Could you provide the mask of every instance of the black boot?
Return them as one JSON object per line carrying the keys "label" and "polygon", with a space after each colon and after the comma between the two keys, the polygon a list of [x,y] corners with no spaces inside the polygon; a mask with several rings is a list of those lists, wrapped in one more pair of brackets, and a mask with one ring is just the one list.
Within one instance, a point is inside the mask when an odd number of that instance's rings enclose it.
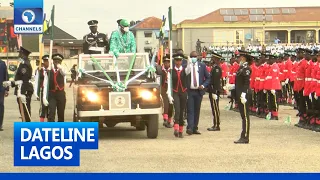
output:
{"label": "black boot", "polygon": [[249,139],[244,138],[240,138],[239,140],[233,142],[236,144],[248,144],[249,143]]}

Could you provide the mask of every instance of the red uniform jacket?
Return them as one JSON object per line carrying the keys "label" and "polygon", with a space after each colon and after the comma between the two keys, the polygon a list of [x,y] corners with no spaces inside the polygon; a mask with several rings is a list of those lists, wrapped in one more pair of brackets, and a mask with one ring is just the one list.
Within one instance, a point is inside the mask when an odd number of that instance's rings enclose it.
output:
{"label": "red uniform jacket", "polygon": [[237,62],[234,62],[230,69],[229,76],[229,84],[235,84],[235,81],[236,73],[238,70],[240,66],[239,65]]}
{"label": "red uniform jacket", "polygon": [[[290,77],[290,81],[294,81],[292,82],[296,81],[297,70],[298,68],[299,63],[297,62],[293,62],[292,64],[292,68]],[[289,69],[288,71],[290,71]]]}
{"label": "red uniform jacket", "polygon": [[312,81],[312,77],[311,73],[312,75],[313,66],[314,66],[312,61],[310,60],[307,64],[305,71],[305,77],[304,92],[304,96],[309,96],[309,94],[310,94],[312,90],[311,89]]}
{"label": "red uniform jacket", "polygon": [[317,71],[319,71],[318,67],[318,63],[316,62],[317,63],[313,63],[313,68],[311,73],[312,81],[310,86],[310,90],[312,94],[313,93],[316,91],[317,85]]}
{"label": "red uniform jacket", "polygon": [[255,81],[256,77],[257,67],[254,62],[253,64],[252,62],[251,68],[252,72],[251,70],[250,81],[250,87],[251,89],[255,89]]}
{"label": "red uniform jacket", "polygon": [[290,58],[285,62],[285,67],[283,71],[284,71],[285,75],[285,79],[290,79],[291,75],[291,71],[293,67],[292,66],[292,62]]}
{"label": "red uniform jacket", "polygon": [[286,80],[285,75],[287,74],[284,72],[285,66],[285,62],[280,62],[282,63],[278,63],[279,71],[279,78],[280,82],[282,82]]}
{"label": "red uniform jacket", "polygon": [[281,88],[280,80],[279,77],[280,73],[280,69],[277,63],[273,63],[270,67],[269,65],[269,72],[267,77],[265,78],[267,79],[266,84],[267,82],[266,90],[280,90]]}
{"label": "red uniform jacket", "polygon": [[316,76],[317,82],[316,91],[315,91],[318,97],[319,95],[320,97],[320,63],[316,63],[315,72],[316,70],[315,74],[316,72]]}
{"label": "red uniform jacket", "polygon": [[258,66],[256,70],[256,74],[255,72],[256,76],[255,81],[255,91],[257,92],[261,90],[260,87],[260,83],[261,83],[260,79],[261,75],[261,67],[263,66]]}
{"label": "red uniform jacket", "polygon": [[263,69],[263,73],[262,75],[264,80],[263,83],[263,89],[266,90],[271,90],[270,87],[271,86],[270,82],[271,78],[266,78],[269,76],[270,72],[270,66],[269,64],[265,64]]}
{"label": "red uniform jacket", "polygon": [[294,91],[300,92],[299,91],[303,90],[305,83],[305,73],[308,63],[308,61],[304,59],[303,59],[298,63],[296,73],[296,79],[294,85]]}
{"label": "red uniform jacket", "polygon": [[222,74],[222,78],[226,78],[227,77],[228,67],[227,63],[221,63]]}

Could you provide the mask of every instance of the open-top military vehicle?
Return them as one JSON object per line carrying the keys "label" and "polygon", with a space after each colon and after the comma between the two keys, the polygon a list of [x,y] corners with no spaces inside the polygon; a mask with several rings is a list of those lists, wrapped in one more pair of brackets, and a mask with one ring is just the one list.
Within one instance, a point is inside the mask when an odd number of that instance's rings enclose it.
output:
{"label": "open-top military vehicle", "polygon": [[101,129],[104,123],[108,127],[114,127],[117,123],[128,122],[138,130],[145,130],[147,127],[147,134],[148,138],[157,138],[158,132],[159,116],[162,112],[160,96],[160,85],[156,75],[154,67],[150,65],[149,57],[147,53],[141,53],[133,54],[120,54],[117,59],[111,55],[107,54],[98,54],[92,55],[84,54],[80,54],[78,63],[79,73],[76,86],[74,86],[74,122],[98,122]]}

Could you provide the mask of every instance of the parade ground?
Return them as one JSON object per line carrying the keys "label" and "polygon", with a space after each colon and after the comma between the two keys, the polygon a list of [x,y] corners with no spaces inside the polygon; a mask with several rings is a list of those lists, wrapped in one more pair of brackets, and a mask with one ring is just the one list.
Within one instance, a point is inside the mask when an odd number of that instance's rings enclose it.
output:
{"label": "parade ground", "polygon": [[[238,140],[241,130],[241,119],[238,112],[230,111],[223,109],[229,101],[226,97],[220,101],[221,117],[221,132],[208,132],[207,128],[212,126],[212,118],[208,94],[206,94],[202,103],[199,129],[202,134],[189,136],[185,134],[184,139],[174,138],[173,130],[162,127],[162,118],[160,122],[158,139],[148,139],[145,131],[137,131],[128,124],[119,124],[114,128],[104,128],[100,132],[99,150],[81,150],[81,167],[13,167],[13,123],[18,122],[20,117],[15,97],[11,88],[9,97],[5,99],[4,131],[0,133],[0,172],[320,172],[320,134],[308,130],[300,129],[293,126],[298,120],[295,116],[296,110],[288,106],[280,106],[280,121],[270,121],[251,116],[250,144],[245,145],[234,144],[233,140]],[[66,88],[67,98],[66,115],[66,121],[72,121],[73,101],[72,88]],[[33,96],[32,105],[32,120],[38,122],[39,102]],[[288,116],[292,117],[291,124],[285,121]]]}

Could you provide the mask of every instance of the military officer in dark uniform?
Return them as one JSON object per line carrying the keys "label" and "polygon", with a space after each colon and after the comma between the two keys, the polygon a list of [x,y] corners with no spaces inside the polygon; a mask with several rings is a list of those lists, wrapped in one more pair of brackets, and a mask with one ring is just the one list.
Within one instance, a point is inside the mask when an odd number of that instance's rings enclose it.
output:
{"label": "military officer in dark uniform", "polygon": [[[22,81],[21,90],[21,94],[24,100],[25,97],[26,102],[26,106],[23,105],[23,110],[26,123],[31,121],[31,104],[30,104],[32,96],[34,90],[32,85],[31,80],[33,73],[32,66],[31,66],[29,58],[28,58],[31,53],[31,52],[22,47],[20,47],[19,54],[19,56],[21,63],[20,63],[15,76],[14,81],[18,81],[20,80]],[[14,94],[18,96],[18,86],[13,83],[12,86],[17,88],[15,88],[15,90]],[[19,107],[21,113],[19,99],[17,99],[17,100]]]}
{"label": "military officer in dark uniform", "polygon": [[220,119],[219,100],[220,92],[221,88],[222,70],[220,66],[220,61],[222,57],[221,55],[214,53],[212,53],[212,58],[211,58],[213,62],[213,66],[210,75],[211,73],[211,82],[209,86],[209,98],[210,100],[213,117],[213,125],[212,127],[207,129],[209,131],[220,131]]}
{"label": "military officer in dark uniform", "polygon": [[49,111],[48,122],[54,122],[55,120],[55,114],[57,110],[58,119],[58,122],[64,122],[64,118],[66,102],[66,95],[64,90],[65,84],[65,77],[66,73],[64,69],[63,69],[61,65],[62,61],[65,58],[60,54],[54,54],[52,56],[54,67],[50,72],[50,78],[48,82],[49,84],[49,94],[48,98],[49,106]]}
{"label": "military officer in dark uniform", "polygon": [[234,142],[234,143],[239,144],[248,144],[249,142],[250,119],[249,116],[249,105],[247,101],[248,99],[252,97],[250,90],[250,78],[252,70],[251,70],[250,66],[252,62],[253,58],[250,54],[249,52],[239,50],[240,56],[240,67],[236,74],[235,86],[236,94],[236,101],[238,101],[238,104],[240,113],[242,120],[242,131],[240,139]]}
{"label": "military officer in dark uniform", "polygon": [[3,131],[3,127],[4,111],[4,98],[9,96],[9,87],[7,87],[3,86],[3,82],[4,82],[9,80],[8,71],[7,67],[5,62],[0,59],[0,131]]}
{"label": "military officer in dark uniform", "polygon": [[88,34],[83,37],[84,42],[83,44],[83,48],[84,54],[99,54],[108,53],[109,51],[109,43],[106,35],[102,33],[99,33],[97,30],[98,21],[96,20],[90,20],[88,23],[91,33]]}

